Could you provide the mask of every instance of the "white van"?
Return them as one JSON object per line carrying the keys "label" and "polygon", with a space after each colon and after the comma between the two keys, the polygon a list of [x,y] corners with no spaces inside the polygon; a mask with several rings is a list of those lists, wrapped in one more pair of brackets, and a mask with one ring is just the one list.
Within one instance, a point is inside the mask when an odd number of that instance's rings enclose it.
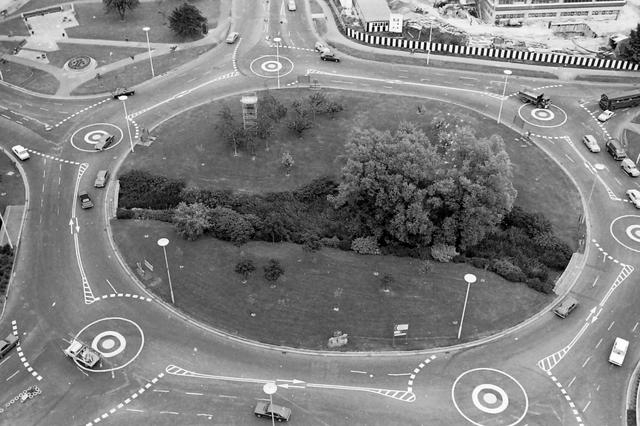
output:
{"label": "white van", "polygon": [[288,10],[291,11],[296,11],[296,5],[295,0],[288,0]]}
{"label": "white van", "polygon": [[609,357],[609,362],[613,364],[618,366],[622,366],[629,346],[629,341],[618,337],[615,338],[614,344]]}

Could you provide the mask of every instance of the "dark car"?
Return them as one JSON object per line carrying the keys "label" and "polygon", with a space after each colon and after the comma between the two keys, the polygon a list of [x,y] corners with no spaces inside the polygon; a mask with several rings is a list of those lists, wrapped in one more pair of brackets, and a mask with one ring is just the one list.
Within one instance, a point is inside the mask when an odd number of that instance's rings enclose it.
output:
{"label": "dark car", "polygon": [[88,209],[94,207],[94,205],[88,193],[86,192],[80,192],[78,196],[81,206],[82,209]]}
{"label": "dark car", "polygon": [[135,94],[135,90],[122,87],[118,87],[120,88],[116,88],[112,93],[114,99],[118,99],[119,96],[132,96]]}
{"label": "dark car", "polygon": [[272,418],[276,421],[281,422],[290,420],[291,415],[291,411],[289,408],[270,403],[269,401],[259,400],[256,405],[254,412],[255,416],[261,418]]}
{"label": "dark car", "polygon": [[332,54],[321,53],[320,58],[324,61],[340,62],[340,59],[334,55]]}

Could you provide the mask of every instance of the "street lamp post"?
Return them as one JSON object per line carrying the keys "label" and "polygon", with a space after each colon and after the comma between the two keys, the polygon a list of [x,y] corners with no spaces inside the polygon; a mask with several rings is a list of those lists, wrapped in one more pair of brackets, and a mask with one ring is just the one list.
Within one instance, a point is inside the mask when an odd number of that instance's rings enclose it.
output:
{"label": "street lamp post", "polygon": [[269,395],[270,403],[271,414],[272,422],[272,426],[276,425],[275,424],[275,420],[274,415],[272,408],[273,403],[272,400],[272,396],[277,390],[277,386],[274,382],[269,382],[264,384],[263,389],[264,392]]}
{"label": "street lamp post", "polygon": [[460,339],[466,308],[470,287],[472,283],[476,282],[477,277],[473,274],[465,274],[464,279],[467,283],[467,286],[465,299],[463,307],[462,316],[460,322],[460,324],[457,338]]}
{"label": "street lamp post", "polygon": [[121,100],[123,105],[125,118],[126,125],[130,141],[130,146],[131,152],[134,152],[134,146],[130,128],[129,123],[128,115],[125,102],[128,97],[126,95],[125,95],[118,96],[118,99]]}
{"label": "street lamp post", "polygon": [[276,37],[272,40],[276,43],[276,52],[277,72],[277,88],[280,89],[280,78],[279,74],[280,69],[279,54],[279,45],[281,41],[281,37]]}
{"label": "street lamp post", "polygon": [[160,238],[157,242],[157,244],[163,248],[163,250],[168,279],[172,304],[175,304],[174,296],[170,274],[170,273],[167,256],[166,251],[166,247],[169,243],[169,240],[166,238]]}
{"label": "street lamp post", "polygon": [[430,23],[430,27],[428,45],[427,60],[426,62],[428,66],[429,64],[430,56],[432,37],[432,33],[433,19],[429,19]]}
{"label": "street lamp post", "polygon": [[594,173],[594,177],[591,189],[588,197],[587,204],[587,208],[589,207],[590,203],[597,179],[598,175],[598,172],[603,170],[607,167],[603,164],[598,163],[594,165],[595,170]]}
{"label": "street lamp post", "polygon": [[505,69],[507,70],[503,70],[504,75],[505,73],[505,78],[502,97],[501,98],[499,112],[497,120],[498,125],[500,122],[504,99],[506,93],[508,76],[512,74],[511,70]]}
{"label": "street lamp post", "polygon": [[149,35],[150,27],[144,27],[141,29],[145,32],[146,36],[149,57],[152,75],[152,78],[155,77],[154,69],[152,59],[150,46]]}

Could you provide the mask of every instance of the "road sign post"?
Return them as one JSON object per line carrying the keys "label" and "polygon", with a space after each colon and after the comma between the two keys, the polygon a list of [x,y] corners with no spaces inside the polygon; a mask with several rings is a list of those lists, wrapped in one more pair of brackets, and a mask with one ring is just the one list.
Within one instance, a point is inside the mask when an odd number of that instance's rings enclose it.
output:
{"label": "road sign post", "polygon": [[392,346],[395,346],[395,337],[399,337],[404,336],[405,338],[405,344],[408,344],[408,336],[407,338],[409,324],[395,324],[394,327],[393,337],[392,342]]}

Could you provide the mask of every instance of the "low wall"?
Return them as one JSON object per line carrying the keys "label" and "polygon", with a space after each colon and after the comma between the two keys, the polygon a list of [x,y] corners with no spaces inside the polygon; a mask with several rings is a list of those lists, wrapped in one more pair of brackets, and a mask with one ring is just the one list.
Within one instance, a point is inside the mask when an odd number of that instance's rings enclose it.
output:
{"label": "low wall", "polygon": [[403,38],[394,38],[365,33],[346,27],[346,35],[351,38],[367,44],[420,51],[461,56],[467,56],[505,61],[514,61],[556,66],[558,65],[574,67],[608,69],[635,71],[639,69],[639,65],[626,61],[549,53],[543,53],[491,48],[453,45],[438,43],[430,43],[423,41],[410,40]]}

